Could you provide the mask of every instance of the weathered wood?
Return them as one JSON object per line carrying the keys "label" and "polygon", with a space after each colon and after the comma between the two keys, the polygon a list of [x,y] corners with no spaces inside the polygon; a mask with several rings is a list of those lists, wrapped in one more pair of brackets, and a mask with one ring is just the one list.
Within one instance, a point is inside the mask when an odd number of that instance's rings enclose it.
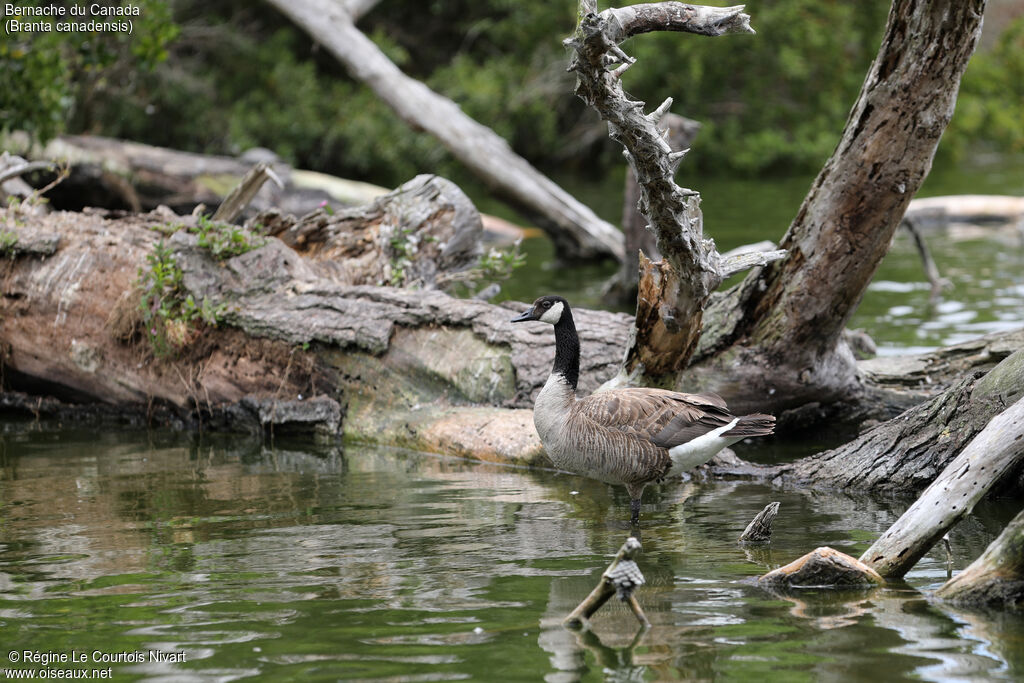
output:
{"label": "weathered wood", "polygon": [[496,192],[506,198],[548,232],[563,258],[590,258],[611,256],[620,261],[625,257],[621,233],[513,152],[506,142],[489,128],[470,118],[451,100],[429,89],[422,83],[403,74],[371,40],[358,30],[342,6],[330,0],[267,0],[330,51],[345,67],[353,78],[365,84],[406,122],[433,135],[461,162]]}
{"label": "weathered wood", "polygon": [[369,204],[359,207],[333,210],[330,214],[322,208],[299,218],[276,211],[262,212],[248,221],[247,225],[280,239],[315,265],[318,274],[336,283],[346,285],[409,286],[437,288],[439,276],[465,271],[477,263],[481,254],[482,221],[472,202],[454,183],[435,175],[420,175]]}
{"label": "weathered wood", "polygon": [[225,198],[211,218],[216,221],[233,222],[251,202],[264,183],[268,180],[273,180],[279,188],[284,189],[284,185],[271,168],[266,162],[259,162],[245,175],[239,183]]}
{"label": "weathered wood", "polygon": [[896,523],[859,558],[886,578],[900,578],[958,521],[1008,472],[1024,459],[1024,398],[1020,398],[991,421],[945,469]]}
{"label": "weathered wood", "polygon": [[773,522],[779,511],[780,502],[773,502],[768,504],[765,508],[754,517],[737,540],[741,543],[766,543],[770,542]]}
{"label": "weathered wood", "polygon": [[1024,607],[1024,512],[1020,512],[988,547],[982,555],[963,571],[945,583],[936,593],[936,597],[955,604],[1019,609]]}
{"label": "weathered wood", "polygon": [[845,445],[774,468],[775,481],[792,484],[815,483],[831,487],[910,492],[920,490],[932,482],[989,423],[992,419],[1024,395],[1024,348],[1008,356],[988,373],[973,372],[946,391],[867,431]]}
{"label": "weathered wood", "polygon": [[[616,276],[610,280],[606,287],[605,296],[622,303],[635,303],[638,290],[638,271],[636,257],[641,252],[648,258],[656,261],[661,258],[655,233],[648,228],[648,220],[640,210],[641,190],[631,166],[626,173],[621,226],[624,234],[626,256]],[[664,131],[668,143],[672,149],[689,149],[699,130],[701,124],[668,111],[660,119],[658,129]]]}
{"label": "weathered wood", "polygon": [[[548,374],[554,351],[550,334],[508,324],[523,304],[495,305],[452,298],[440,292],[338,284],[318,273],[318,267],[273,237],[253,251],[219,262],[197,244],[196,236],[180,230],[168,239],[162,230],[190,219],[165,212],[109,220],[99,213],[73,214],[57,212],[45,217],[26,217],[26,230],[59,234],[59,248],[51,257],[0,259],[4,296],[0,298],[0,345],[6,387],[79,404],[106,403],[127,413],[167,415],[179,421],[223,413],[246,397],[297,400],[324,395],[348,407],[344,428],[348,436],[454,455],[526,464],[544,457],[528,409]],[[193,340],[172,357],[154,358],[133,318],[140,296],[135,284],[140,270],[158,240],[165,240],[182,272],[183,293],[214,308],[224,305],[221,326],[199,328]],[[629,326],[627,315],[580,310],[575,315],[583,346],[582,389],[588,392],[616,371]]]}
{"label": "weathered wood", "polygon": [[[725,278],[714,243],[704,238],[698,194],[678,186],[673,179],[686,150],[673,150],[657,126],[672,104],[670,98],[650,114],[643,114],[644,103],[628,98],[618,77],[635,62],[618,45],[631,36],[657,30],[680,31],[712,36],[728,33],[753,33],[742,7],[716,8],[673,2],[642,4],[596,12],[596,2],[580,1],[580,19],[574,35],[565,41],[573,51],[569,69],[577,74],[576,94],[608,122],[610,137],[621,143],[639,185],[639,211],[648,218],[665,264],[654,268],[641,263],[641,280],[636,320],[636,332],[624,357],[623,374],[631,377],[639,373],[648,383],[685,368],[699,340],[703,312],[710,296]],[[783,257],[784,253],[764,257],[765,262]],[[611,62],[620,65],[610,72],[607,67]],[[649,294],[658,294],[661,299],[647,299]]]}
{"label": "weathered wood", "polygon": [[884,578],[862,561],[828,547],[820,547],[789,564],[767,573],[758,579],[758,584],[765,588],[776,589],[799,588],[832,588],[845,589],[870,587],[884,583]]}
{"label": "weathered wood", "polygon": [[603,573],[598,584],[592,591],[563,621],[564,626],[575,629],[589,629],[590,625],[589,619],[614,595],[618,594],[620,599],[628,603],[632,612],[643,627],[650,627],[650,623],[633,595],[634,589],[644,583],[644,579],[634,559],[642,550],[641,544],[637,538],[631,536],[626,540],[609,566]]}
{"label": "weathered wood", "polygon": [[756,271],[728,296],[711,302],[722,312],[708,311],[705,316],[717,320],[714,339],[708,339],[676,384],[718,392],[733,408],[750,410],[751,398],[757,397],[756,409],[775,413],[814,401],[824,404],[846,400],[860,391],[855,361],[842,339],[843,330],[882,259],[912,197],[928,173],[939,139],[952,115],[960,79],[979,39],[985,0],[937,0],[923,3],[910,0],[894,0],[880,48],[851,112],[840,143],[819,174],[779,247],[790,251],[790,257]]}

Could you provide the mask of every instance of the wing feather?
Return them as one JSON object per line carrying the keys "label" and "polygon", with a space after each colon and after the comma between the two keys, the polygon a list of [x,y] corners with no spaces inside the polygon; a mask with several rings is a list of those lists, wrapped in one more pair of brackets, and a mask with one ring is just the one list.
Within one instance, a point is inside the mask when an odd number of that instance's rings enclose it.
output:
{"label": "wing feather", "polygon": [[715,394],[686,394],[659,389],[643,388],[628,388],[594,394],[575,403],[574,410],[599,424],[651,442],[660,447],[668,449],[685,442],[723,425],[735,418],[726,410],[725,401]]}

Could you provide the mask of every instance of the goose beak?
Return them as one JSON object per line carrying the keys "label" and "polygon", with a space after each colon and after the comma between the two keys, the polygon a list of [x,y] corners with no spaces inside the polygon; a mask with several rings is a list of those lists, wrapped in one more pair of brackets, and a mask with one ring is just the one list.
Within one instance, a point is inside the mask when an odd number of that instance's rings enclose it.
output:
{"label": "goose beak", "polygon": [[510,320],[511,323],[535,320],[533,313],[533,309],[531,308],[520,315]]}

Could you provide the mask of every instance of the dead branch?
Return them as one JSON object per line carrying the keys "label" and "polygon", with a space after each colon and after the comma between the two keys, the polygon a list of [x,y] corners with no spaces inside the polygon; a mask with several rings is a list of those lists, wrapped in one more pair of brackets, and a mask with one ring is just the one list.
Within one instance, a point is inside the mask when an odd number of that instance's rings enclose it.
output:
{"label": "dead branch", "polygon": [[631,536],[626,540],[592,592],[583,600],[563,622],[565,626],[575,629],[589,628],[589,618],[614,595],[618,595],[619,599],[627,603],[634,615],[644,628],[651,626],[633,593],[634,590],[645,582],[644,578],[633,558],[643,549],[637,538]]}
{"label": "dead branch", "polygon": [[268,179],[273,181],[280,189],[284,189],[284,185],[278,176],[266,162],[259,162],[249,171],[228,195],[211,218],[216,221],[231,222],[240,215],[253,199],[263,185]]}
{"label": "dead branch", "polygon": [[[650,377],[682,369],[694,351],[700,333],[702,314],[710,294],[724,281],[726,271],[712,241],[704,239],[698,193],[679,187],[673,178],[687,150],[673,150],[656,125],[671,106],[671,97],[648,115],[643,112],[644,103],[629,98],[620,82],[621,73],[635,63],[618,45],[632,35],[659,30],[678,31],[714,36],[726,33],[752,33],[748,15],[742,13],[742,7],[716,8],[668,2],[609,9],[597,14],[595,2],[580,2],[580,20],[574,35],[564,42],[574,51],[569,68],[577,77],[576,94],[609,123],[609,135],[623,146],[640,188],[639,210],[648,218],[667,266],[641,267],[641,295],[638,300],[636,341],[627,352],[623,370],[627,375],[639,367]],[[644,296],[644,277],[657,279],[647,284],[648,293],[656,292],[663,298],[649,299]],[[783,257],[784,253],[763,258],[764,263]],[[649,346],[657,348],[652,354],[643,352]]]}
{"label": "dead branch", "polygon": [[485,126],[466,115],[457,104],[403,73],[367,36],[357,29],[344,7],[330,0],[267,0],[327,48],[346,68],[352,77],[367,85],[407,123],[434,136],[461,162],[495,190],[523,210],[551,235],[564,258],[612,256],[620,261],[624,258],[622,234],[511,150],[506,141]]}

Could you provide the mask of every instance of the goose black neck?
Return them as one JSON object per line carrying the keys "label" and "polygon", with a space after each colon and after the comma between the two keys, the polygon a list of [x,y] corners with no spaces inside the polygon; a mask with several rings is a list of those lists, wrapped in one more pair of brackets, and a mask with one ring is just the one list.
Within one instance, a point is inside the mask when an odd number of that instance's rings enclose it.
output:
{"label": "goose black neck", "polygon": [[570,309],[566,308],[558,323],[554,325],[556,346],[556,352],[552,370],[552,374],[561,374],[574,391],[576,390],[579,376],[580,344]]}

